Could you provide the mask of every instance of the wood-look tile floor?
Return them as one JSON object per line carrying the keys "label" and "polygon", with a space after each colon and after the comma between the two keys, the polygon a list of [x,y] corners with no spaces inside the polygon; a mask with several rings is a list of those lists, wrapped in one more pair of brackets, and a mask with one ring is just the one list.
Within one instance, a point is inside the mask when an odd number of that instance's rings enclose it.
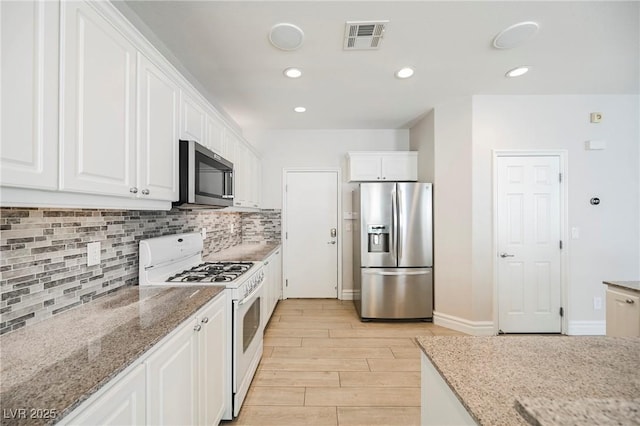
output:
{"label": "wood-look tile floor", "polygon": [[418,425],[420,421],[420,351],[413,339],[419,335],[452,335],[460,333],[446,328],[423,322],[361,322],[354,309],[353,302],[328,299],[290,299],[279,302],[265,331],[264,354],[238,418],[228,425],[296,425],[388,425]]}

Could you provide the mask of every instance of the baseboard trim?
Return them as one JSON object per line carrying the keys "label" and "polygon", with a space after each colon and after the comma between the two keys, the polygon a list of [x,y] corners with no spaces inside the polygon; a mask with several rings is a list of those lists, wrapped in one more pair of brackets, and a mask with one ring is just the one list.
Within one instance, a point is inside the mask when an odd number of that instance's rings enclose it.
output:
{"label": "baseboard trim", "polygon": [[347,289],[342,291],[341,300],[353,300],[354,298],[354,290],[350,289]]}
{"label": "baseboard trim", "polygon": [[493,321],[472,321],[462,318],[434,311],[433,316],[433,322],[434,324],[475,336],[491,336],[495,334]]}
{"label": "baseboard trim", "polygon": [[569,321],[566,335],[606,335],[606,321],[602,320],[603,321]]}

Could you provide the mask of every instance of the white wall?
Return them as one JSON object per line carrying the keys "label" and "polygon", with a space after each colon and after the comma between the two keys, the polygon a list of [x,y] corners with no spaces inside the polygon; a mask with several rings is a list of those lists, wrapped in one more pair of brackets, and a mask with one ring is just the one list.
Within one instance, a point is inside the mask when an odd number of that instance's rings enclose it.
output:
{"label": "white wall", "polygon": [[[491,294],[493,286],[492,211],[492,149],[563,149],[568,151],[568,202],[569,227],[579,227],[580,239],[566,241],[569,258],[567,313],[570,327],[604,321],[605,311],[593,309],[593,296],[605,298],[603,280],[640,280],[640,117],[639,96],[474,96],[473,101],[473,208],[474,294]],[[601,151],[587,151],[584,144],[588,140],[604,140],[608,147]],[[476,319],[492,319],[492,312],[482,303],[482,309],[475,313]],[[590,112],[601,112],[604,118],[600,124],[589,123]],[[598,196],[602,203],[597,206],[590,205],[589,199]]]}
{"label": "white wall", "polygon": [[433,109],[410,129],[410,151],[418,151],[418,180],[422,182],[433,182],[435,170],[434,154],[435,144],[435,116]]}
{"label": "white wall", "polygon": [[[282,178],[283,168],[325,168],[330,167],[342,169],[343,184],[342,189],[342,211],[351,211],[351,193],[355,185],[346,182],[346,152],[351,151],[388,151],[409,149],[409,130],[263,130],[245,129],[244,135],[260,153],[262,162],[261,208],[282,209]],[[352,270],[352,232],[345,232],[345,222],[341,214],[343,242],[343,290],[353,289]]]}

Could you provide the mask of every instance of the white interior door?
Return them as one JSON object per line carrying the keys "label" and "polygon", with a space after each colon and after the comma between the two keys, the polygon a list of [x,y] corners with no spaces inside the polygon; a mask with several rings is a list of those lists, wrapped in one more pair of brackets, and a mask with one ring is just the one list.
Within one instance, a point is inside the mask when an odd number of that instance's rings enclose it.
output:
{"label": "white interior door", "polygon": [[498,299],[499,329],[504,332],[540,333],[561,331],[561,247],[560,160],[558,156],[509,156],[497,158],[497,213]]}
{"label": "white interior door", "polygon": [[285,192],[284,196],[285,220],[284,228],[285,236],[284,242],[285,260],[285,280],[284,294],[286,298],[337,298],[338,276],[338,171],[286,171],[285,176]]}

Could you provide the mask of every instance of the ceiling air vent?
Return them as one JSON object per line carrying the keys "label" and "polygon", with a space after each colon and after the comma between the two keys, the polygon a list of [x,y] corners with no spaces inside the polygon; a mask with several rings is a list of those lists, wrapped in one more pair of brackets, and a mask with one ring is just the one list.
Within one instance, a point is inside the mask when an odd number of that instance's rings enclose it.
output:
{"label": "ceiling air vent", "polygon": [[345,27],[344,50],[374,50],[380,47],[386,26],[389,21],[347,21]]}

